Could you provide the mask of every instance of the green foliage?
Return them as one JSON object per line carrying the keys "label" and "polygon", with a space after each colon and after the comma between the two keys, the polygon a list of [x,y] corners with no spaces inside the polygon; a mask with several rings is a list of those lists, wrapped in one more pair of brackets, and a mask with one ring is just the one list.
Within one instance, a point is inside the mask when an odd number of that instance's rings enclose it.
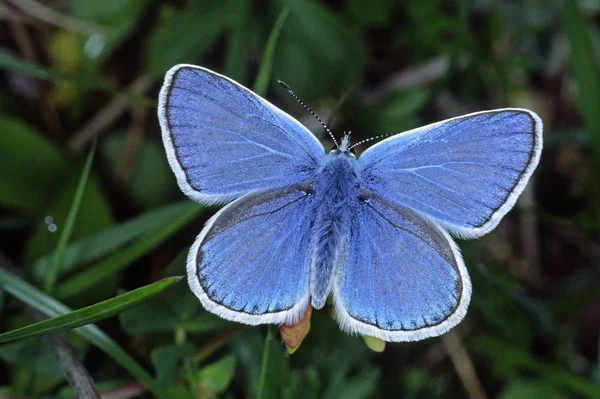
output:
{"label": "green foliage", "polygon": [[113,165],[109,170],[117,181],[121,179],[125,179],[124,188],[133,203],[141,208],[153,208],[173,200],[178,187],[172,178],[172,173],[164,153],[164,149],[154,141],[143,139],[139,145],[136,163],[129,166],[129,173],[125,176],[121,177],[126,166],[119,167],[123,157],[127,156],[128,144],[126,134],[113,134],[104,141],[101,150],[104,162],[109,165]]}
{"label": "green foliage", "polygon": [[[62,331],[102,392],[113,397],[138,389],[141,397],[174,398],[354,398],[399,397],[417,399],[468,397],[464,386],[477,380],[489,398],[600,398],[600,358],[598,344],[600,305],[597,233],[600,229],[600,52],[599,7],[591,1],[483,2],[426,0],[395,1],[241,0],[122,0],[47,2],[32,0],[43,8],[28,9],[10,6],[10,19],[1,19],[0,68],[0,343],[0,396],[74,398],[50,346],[39,335]],[[477,241],[459,243],[473,282],[473,296],[467,319],[455,329],[476,374],[468,378],[439,339],[387,345],[382,355],[369,350],[361,337],[346,336],[326,310],[313,311],[310,332],[297,352],[287,356],[276,327],[241,326],[206,312],[184,282],[173,284],[186,273],[187,250],[213,210],[182,198],[165,156],[156,115],[157,93],[166,70],[178,63],[197,63],[237,80],[312,127],[313,119],[275,83],[283,79],[327,122],[337,136],[350,129],[354,140],[405,130],[470,111],[506,107],[526,107],[538,112],[544,121],[545,148],[526,200],[508,215],[494,232]],[[98,151],[92,165],[87,147],[76,151],[69,145],[91,131],[98,140]],[[37,309],[50,319],[34,324],[29,309]],[[44,219],[49,215],[58,229],[52,233]],[[372,142],[357,147],[359,156]]]}
{"label": "green foliage", "polygon": [[120,313],[145,301],[181,279],[173,277],[162,280],[110,299],[67,314],[40,322],[8,332],[0,334],[0,343],[48,334],[72,329],[84,325],[91,324]]}
{"label": "green foliage", "polygon": [[281,396],[283,388],[286,384],[289,374],[289,361],[285,358],[283,350],[280,344],[275,341],[272,330],[269,330],[264,343],[264,348],[262,357],[261,372],[259,380],[258,393],[258,399],[273,398]]}

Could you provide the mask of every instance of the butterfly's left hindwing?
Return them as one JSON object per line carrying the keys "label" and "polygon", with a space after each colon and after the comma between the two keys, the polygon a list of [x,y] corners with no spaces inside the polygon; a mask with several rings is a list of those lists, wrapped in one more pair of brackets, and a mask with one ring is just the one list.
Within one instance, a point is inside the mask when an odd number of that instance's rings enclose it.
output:
{"label": "butterfly's left hindwing", "polygon": [[319,160],[324,156],[324,149],[312,133],[294,119],[244,87],[223,76],[209,70],[191,65],[177,65],[167,73],[160,95],[158,112],[162,130],[162,136],[168,159],[183,192],[191,198],[202,203],[223,203],[252,191],[287,186],[313,177]]}
{"label": "butterfly's left hindwing", "polygon": [[351,333],[377,337],[386,341],[413,341],[443,334],[464,319],[471,295],[471,283],[458,249],[447,233],[426,217],[407,208],[396,205],[367,190],[363,190],[360,198],[351,205],[353,217],[350,223],[350,238],[342,253],[341,269],[333,289],[335,310],[342,329]]}
{"label": "butterfly's left hindwing", "polygon": [[227,205],[208,222],[194,243],[188,257],[187,268],[189,285],[206,309],[226,319],[252,325],[270,323],[293,323],[301,317],[309,303],[308,281],[311,250],[311,213],[314,207],[314,200],[308,185],[296,185],[283,188],[268,190],[246,195]]}

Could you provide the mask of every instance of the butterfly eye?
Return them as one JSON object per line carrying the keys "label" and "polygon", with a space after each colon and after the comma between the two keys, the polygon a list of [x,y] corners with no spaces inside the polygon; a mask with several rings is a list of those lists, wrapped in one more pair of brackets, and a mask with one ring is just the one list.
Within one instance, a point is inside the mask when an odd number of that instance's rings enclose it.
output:
{"label": "butterfly eye", "polygon": [[354,148],[350,148],[349,151],[351,153],[355,155],[356,155],[356,152]]}

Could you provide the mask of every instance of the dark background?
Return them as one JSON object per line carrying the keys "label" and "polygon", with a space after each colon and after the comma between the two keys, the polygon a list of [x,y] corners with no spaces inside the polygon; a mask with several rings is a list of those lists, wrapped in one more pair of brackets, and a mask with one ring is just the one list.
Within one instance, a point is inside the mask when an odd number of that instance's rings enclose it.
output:
{"label": "dark background", "polygon": [[[600,4],[593,1],[457,1],[413,0],[408,1],[308,0],[290,2],[287,18],[272,50],[265,45],[285,1],[5,0],[0,5],[0,249],[32,286],[46,288],[54,250],[65,227],[92,138],[97,137],[98,149],[56,282],[47,292],[70,308],[80,308],[151,283],[165,276],[183,274],[184,254],[214,209],[197,206],[180,194],[164,154],[156,112],[157,95],[165,71],[176,63],[195,63],[212,69],[253,88],[258,75],[265,79],[264,96],[321,135],[318,124],[277,84],[276,77],[287,82],[338,134],[350,129],[355,139],[404,130],[470,112],[505,107],[534,109],[544,121],[544,148],[539,166],[516,206],[493,232],[476,241],[458,241],[473,281],[473,297],[467,317],[450,335],[414,343],[389,344],[381,355],[368,349],[362,338],[345,336],[325,310],[313,313],[309,336],[294,355],[285,357],[276,328],[239,326],[207,314],[182,282],[139,307],[97,324],[115,343],[110,349],[70,331],[67,336],[100,389],[119,397],[154,396],[124,364],[124,353],[149,373],[167,397],[202,397],[371,398],[600,398],[600,242],[600,72]],[[47,344],[36,338],[0,345],[0,397],[73,397]],[[8,331],[33,322],[22,303],[0,287],[0,331]],[[48,297],[32,298],[33,307],[42,308]]]}

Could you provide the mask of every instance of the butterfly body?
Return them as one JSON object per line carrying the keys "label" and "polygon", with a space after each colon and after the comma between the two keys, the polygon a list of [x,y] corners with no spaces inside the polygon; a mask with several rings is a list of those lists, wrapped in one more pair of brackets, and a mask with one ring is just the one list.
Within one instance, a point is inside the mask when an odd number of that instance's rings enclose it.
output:
{"label": "butterfly body", "polygon": [[313,134],[292,117],[237,83],[208,69],[191,65],[177,65],[168,72],[159,99],[159,117],[166,154],[182,192],[202,204],[227,204],[208,221],[192,245],[187,261],[188,285],[206,309],[226,319],[249,324],[293,324],[301,318],[309,305],[320,309],[330,297],[341,328],[347,332],[377,337],[387,341],[414,341],[443,334],[464,319],[471,297],[471,282],[459,250],[449,233],[462,238],[476,238],[491,231],[514,205],[538,163],[542,146],[542,122],[534,112],[522,109],[504,109],[479,112],[443,121],[390,137],[368,148],[357,158],[349,150],[348,136],[328,154]]}
{"label": "butterfly body", "polygon": [[335,269],[344,266],[338,263],[340,248],[347,239],[353,210],[360,193],[360,184],[357,168],[358,164],[354,155],[347,151],[334,150],[325,156],[325,161],[313,184],[317,207],[314,211],[313,242],[313,255],[310,285],[312,306],[318,309],[322,307],[330,293],[334,275],[341,273]]}

